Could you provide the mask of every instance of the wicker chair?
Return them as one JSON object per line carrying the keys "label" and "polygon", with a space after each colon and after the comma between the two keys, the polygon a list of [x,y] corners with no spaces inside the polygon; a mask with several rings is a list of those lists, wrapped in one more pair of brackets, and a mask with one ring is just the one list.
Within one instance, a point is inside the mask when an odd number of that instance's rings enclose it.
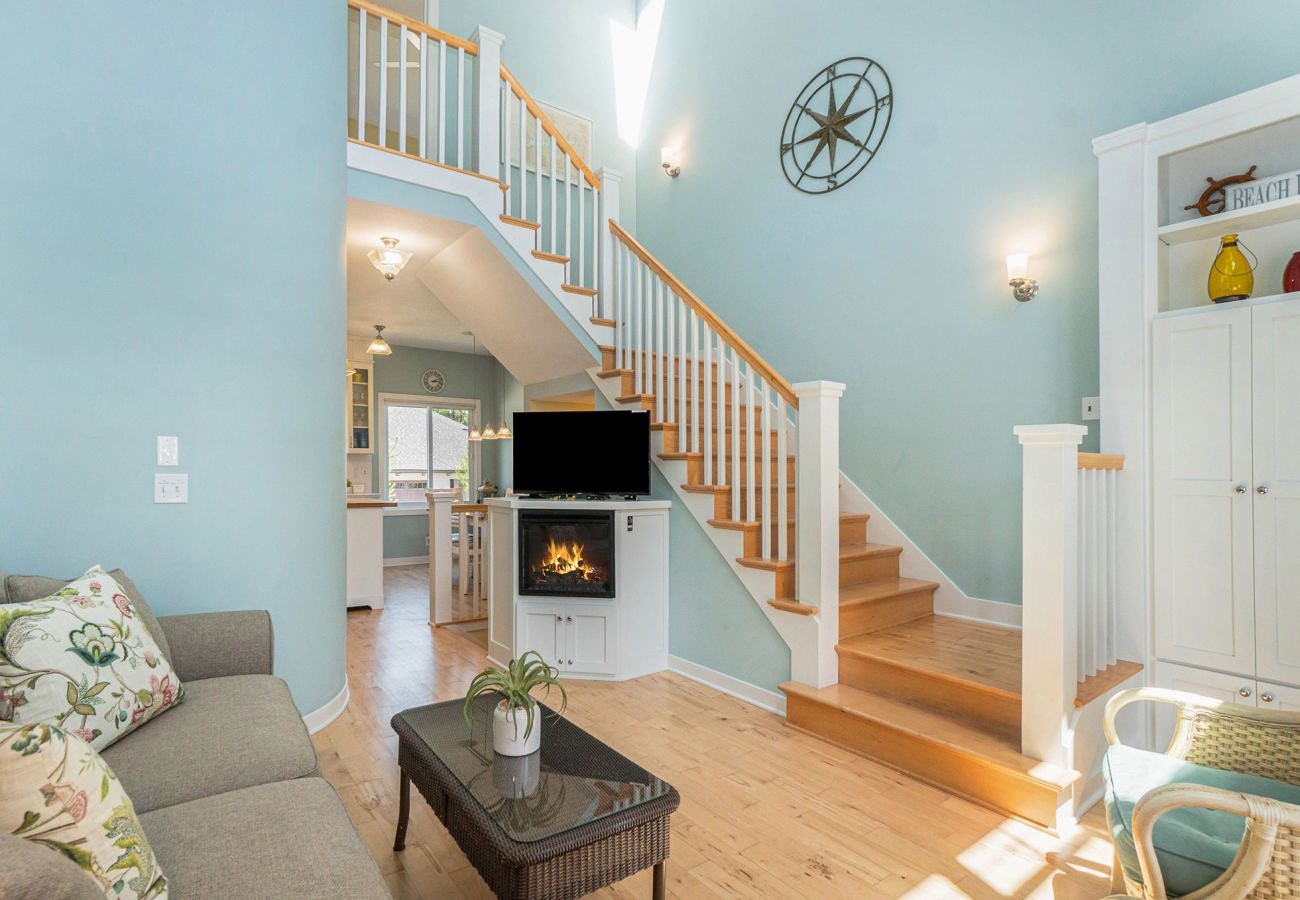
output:
{"label": "wicker chair", "polygon": [[[1164,900],[1167,896],[1152,837],[1157,819],[1174,809],[1192,807],[1220,811],[1247,819],[1244,838],[1236,856],[1224,874],[1200,890],[1184,895],[1185,900],[1300,897],[1300,807],[1272,799],[1193,784],[1170,784],[1148,791],[1133,809],[1133,833],[1143,880],[1140,885],[1127,878],[1116,856],[1110,889],[1152,900]],[[1120,744],[1114,721],[1120,709],[1139,700],[1173,705],[1178,712],[1174,735],[1164,754],[1195,764],[1300,785],[1300,712],[1281,712],[1231,704],[1191,694],[1155,688],[1141,688],[1120,692],[1108,702],[1103,723],[1108,744]]]}

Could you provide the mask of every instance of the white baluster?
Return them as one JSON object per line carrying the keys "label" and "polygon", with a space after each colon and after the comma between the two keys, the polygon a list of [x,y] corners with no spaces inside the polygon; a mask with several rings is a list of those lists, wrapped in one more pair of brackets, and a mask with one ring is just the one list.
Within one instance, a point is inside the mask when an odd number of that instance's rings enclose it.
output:
{"label": "white baluster", "polygon": [[614,351],[613,368],[618,369],[622,367],[623,354],[622,349],[623,336],[624,298],[621,279],[624,262],[622,247],[618,246],[612,256],[611,263],[614,271],[611,281],[613,291],[612,306],[614,313]]}
{"label": "white baluster", "polygon": [[[543,222],[542,193],[542,172],[540,162],[543,129],[540,117],[534,117],[534,158],[533,167],[535,179],[534,188],[535,220],[540,226]],[[537,245],[539,249],[543,246],[539,237]]]}
{"label": "white baluster", "polygon": [[634,288],[636,300],[635,312],[636,328],[636,345],[633,362],[633,393],[642,394],[646,392],[645,388],[644,343],[645,336],[644,319],[644,267],[638,258],[636,263]]}
{"label": "white baluster", "polygon": [[776,397],[777,461],[777,513],[778,559],[785,562],[789,557],[789,519],[787,460],[787,424],[785,398],[779,392]]}
{"label": "white baluster", "polygon": [[663,327],[663,316],[661,282],[656,276],[652,283],[654,302],[653,316],[654,330],[655,364],[654,374],[655,380],[655,409],[656,421],[664,422],[664,400],[667,388],[665,377],[665,369],[663,357],[664,340]]}
{"label": "white baluster", "polygon": [[556,253],[556,177],[557,145],[556,139],[552,135],[550,143],[550,163],[549,167],[550,189],[550,215],[549,244],[551,253]]}
{"label": "white baluster", "polygon": [[1091,623],[1088,609],[1089,603],[1088,527],[1087,518],[1087,470],[1079,470],[1076,477],[1078,484],[1077,491],[1078,503],[1077,507],[1078,525],[1077,534],[1078,582],[1078,597],[1076,609],[1076,630],[1078,646],[1077,661],[1077,680],[1081,681],[1087,677],[1090,659],[1088,631]]}
{"label": "white baluster", "polygon": [[406,139],[407,97],[407,79],[406,75],[407,65],[407,26],[403,23],[399,29],[399,150],[403,153],[407,152]]}
{"label": "white baluster", "polygon": [[[759,475],[758,462],[758,450],[752,420],[744,429],[747,459],[746,470],[746,495],[745,520],[755,521],[759,518],[756,506],[756,484]],[[751,361],[747,367],[747,388],[746,409],[751,411],[748,415],[752,416],[752,412],[756,405],[756,382],[758,378]]]}
{"label": "white baluster", "polygon": [[572,230],[572,190],[570,176],[571,161],[566,153],[564,157],[565,178],[564,185],[565,214],[564,245],[563,255],[571,258]]}
{"label": "white baluster", "polygon": [[587,286],[593,288],[597,288],[597,274],[599,270],[600,246],[600,218],[598,214],[599,200],[599,191],[593,186],[592,192],[593,204],[593,213],[591,227],[591,266]]}
{"label": "white baluster", "polygon": [[713,445],[711,400],[712,396],[712,356],[713,334],[706,322],[703,326],[704,336],[704,346],[701,400],[702,407],[701,414],[703,425],[703,464],[705,484],[716,484],[713,475]]}
{"label": "white baluster", "polygon": [[731,494],[732,501],[731,518],[738,521],[741,517],[741,487],[743,479],[741,473],[741,461],[739,449],[741,395],[740,360],[739,354],[733,347],[732,360],[731,397],[731,410],[732,428],[730,444],[731,453],[729,479],[733,487]]}
{"label": "white baluster", "polygon": [[508,84],[504,81],[499,81],[500,105],[499,153],[500,167],[499,178],[506,187],[505,195],[504,212],[509,215],[510,209],[509,189],[511,177],[508,155],[508,136],[510,109]]}
{"label": "white baluster", "polygon": [[1109,666],[1107,642],[1107,611],[1108,603],[1107,592],[1108,580],[1107,569],[1108,565],[1105,509],[1106,503],[1105,482],[1107,471],[1098,469],[1092,474],[1093,501],[1090,513],[1093,520],[1095,564],[1093,577],[1095,598],[1094,609],[1094,668],[1099,671]]}
{"label": "white baluster", "polygon": [[772,453],[770,434],[771,429],[769,385],[764,381],[761,398],[762,458],[761,457],[762,483],[762,554],[765,559],[772,559],[772,481],[770,467]]}
{"label": "white baluster", "polygon": [[1105,526],[1108,559],[1106,597],[1107,617],[1106,631],[1107,637],[1107,665],[1114,665],[1118,659],[1118,596],[1118,572],[1117,519],[1116,521],[1118,471],[1109,470],[1105,472],[1107,495]]}
{"label": "white baluster", "polygon": [[699,370],[700,361],[699,346],[699,337],[697,323],[697,314],[693,306],[690,315],[690,336],[692,348],[690,357],[691,405],[691,452],[701,452],[703,447],[702,426],[702,411],[699,403],[702,374]]}
{"label": "white baluster", "polygon": [[665,372],[666,396],[664,406],[666,422],[674,423],[675,415],[675,330],[675,317],[676,309],[673,295],[669,291],[667,285],[661,282],[661,290],[663,294],[666,320],[665,324],[666,348],[664,364]]}
{"label": "white baluster", "polygon": [[446,42],[439,40],[439,45],[437,82],[438,80],[438,98],[436,118],[438,135],[437,136],[438,154],[437,161],[445,164],[447,160],[446,151],[446,94],[447,46]]}
{"label": "white baluster", "polygon": [[387,31],[389,19],[381,16],[379,32],[379,101],[378,124],[378,144],[387,148],[387,96],[388,74],[387,59],[388,55],[387,42]]}
{"label": "white baluster", "polygon": [[457,47],[457,137],[456,141],[457,155],[456,168],[465,169],[464,150],[465,145],[464,138],[464,111],[466,100],[464,65],[465,52],[463,47]]}
{"label": "white baluster", "polygon": [[686,445],[690,440],[690,424],[686,417],[686,395],[688,395],[690,386],[686,380],[686,306],[677,295],[673,293],[672,301],[677,308],[677,450],[684,452],[689,449]]}
{"label": "white baluster", "polygon": [[418,90],[418,155],[422,158],[427,159],[427,111],[426,92],[428,43],[428,35],[421,32],[419,45]]}
{"label": "white baluster", "polygon": [[519,127],[518,131],[519,143],[519,218],[527,220],[526,204],[527,200],[526,161],[526,133],[528,125],[528,113],[526,101],[521,94],[519,100]]}
{"label": "white baluster", "polygon": [[726,413],[725,390],[727,379],[725,366],[727,346],[719,333],[717,337],[717,357],[715,381],[716,392],[715,417],[717,425],[717,438],[715,444],[715,464],[716,480],[720,483],[727,483],[725,459],[726,435]]}
{"label": "white baluster", "polygon": [[[583,250],[586,232],[585,227],[585,194],[586,180],[584,174],[579,170],[577,199],[578,207],[577,263],[577,277],[573,278],[571,284],[583,284],[582,278],[584,257]],[[570,270],[572,270],[572,254],[570,254]]]}
{"label": "white baluster", "polygon": [[366,48],[367,26],[367,12],[363,9],[358,9],[358,83],[357,140],[366,141],[365,123],[366,117],[367,71]]}

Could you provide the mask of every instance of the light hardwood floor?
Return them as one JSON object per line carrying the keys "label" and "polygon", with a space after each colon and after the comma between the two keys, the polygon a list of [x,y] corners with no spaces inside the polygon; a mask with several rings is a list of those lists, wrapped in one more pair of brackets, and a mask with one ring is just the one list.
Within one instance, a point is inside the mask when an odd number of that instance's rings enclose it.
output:
{"label": "light hardwood floor", "polygon": [[[1098,898],[1107,894],[1110,847],[1100,815],[1095,809],[1077,831],[1059,840],[786,727],[781,718],[670,672],[621,683],[569,681],[570,719],[676,786],[683,802],[673,821],[668,894],[675,897],[929,898],[933,897]],[[391,851],[397,808],[396,740],[388,721],[401,708],[457,697],[486,661],[482,647],[455,631],[427,626],[427,592],[418,567],[386,569],[386,609],[348,612],[348,667],[351,703],[341,717],[314,737],[324,773],[337,789],[396,898],[491,897],[489,890],[416,793],[405,851]],[[649,898],[650,878],[646,871],[597,894],[609,898]]]}

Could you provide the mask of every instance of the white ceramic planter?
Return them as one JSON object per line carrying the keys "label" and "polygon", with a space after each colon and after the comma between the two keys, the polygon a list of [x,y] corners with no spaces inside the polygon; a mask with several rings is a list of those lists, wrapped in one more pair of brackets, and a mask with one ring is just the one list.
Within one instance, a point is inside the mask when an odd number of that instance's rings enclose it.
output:
{"label": "white ceramic planter", "polygon": [[504,700],[495,708],[493,722],[493,743],[495,754],[514,757],[523,756],[536,752],[540,748],[541,726],[541,710],[535,710],[531,733],[525,738],[528,720],[527,711],[520,709],[511,709]]}

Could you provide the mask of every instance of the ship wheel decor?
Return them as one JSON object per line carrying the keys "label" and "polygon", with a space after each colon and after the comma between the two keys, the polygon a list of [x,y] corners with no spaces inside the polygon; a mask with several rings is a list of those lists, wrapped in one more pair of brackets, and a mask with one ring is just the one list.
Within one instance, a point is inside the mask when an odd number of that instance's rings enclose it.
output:
{"label": "ship wheel decor", "polygon": [[887,131],[893,108],[892,86],[886,71],[876,62],[866,57],[848,57],[828,66],[808,81],[790,108],[782,131],[780,152],[782,167],[786,177],[795,188],[809,194],[828,193],[846,184],[859,174],[875,156]]}

